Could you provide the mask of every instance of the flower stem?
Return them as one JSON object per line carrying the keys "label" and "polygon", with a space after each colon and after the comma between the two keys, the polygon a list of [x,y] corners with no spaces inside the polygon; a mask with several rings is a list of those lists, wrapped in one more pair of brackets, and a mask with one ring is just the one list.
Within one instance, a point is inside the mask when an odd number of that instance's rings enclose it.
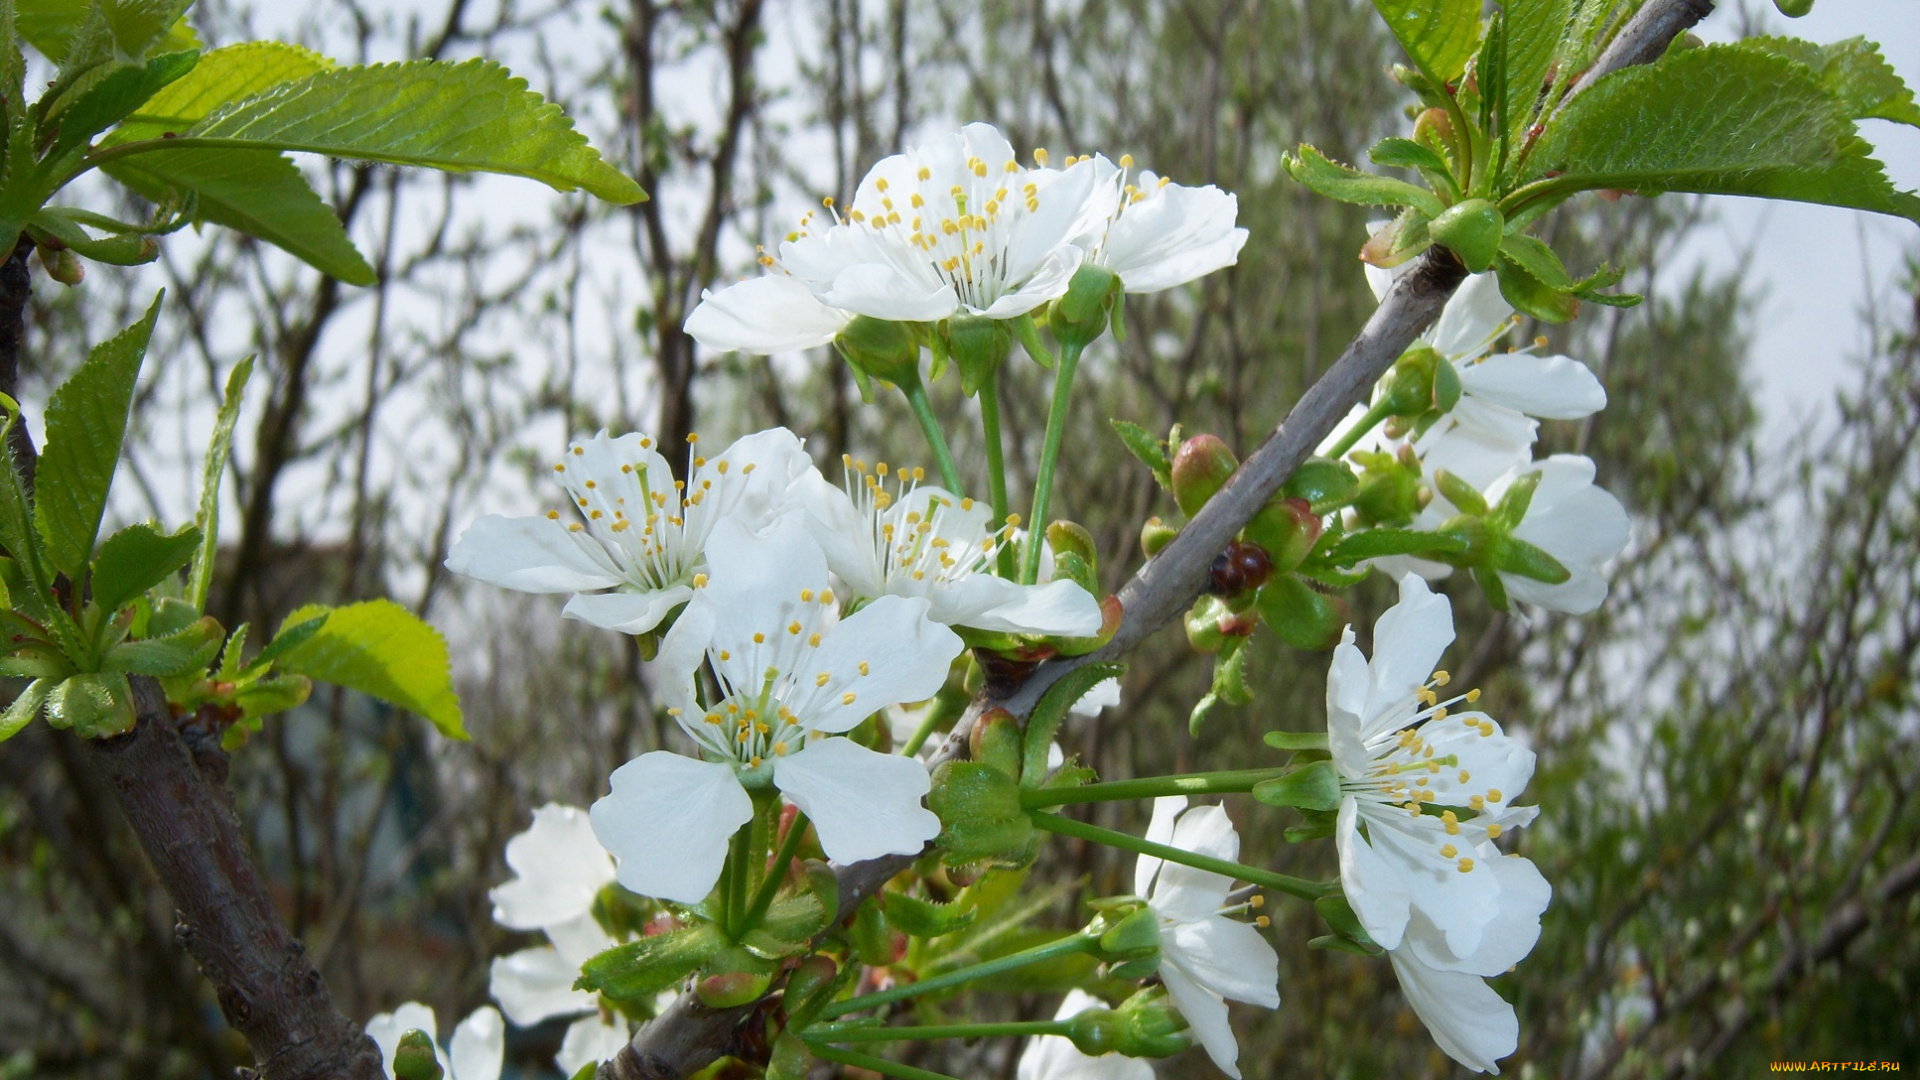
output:
{"label": "flower stem", "polygon": [[971,699],[963,692],[955,693],[944,688],[933,699],[920,723],[900,751],[902,755],[910,757],[916,755],[935,729],[961,715]]}
{"label": "flower stem", "polygon": [[1035,584],[1040,566],[1040,550],[1045,538],[1046,522],[1050,507],[1055,468],[1064,436],[1073,377],[1082,346],[1070,340],[1063,343],[1055,368],[1054,386],[1047,427],[1033,495],[1032,512],[1027,522],[1028,542],[1020,579],[1023,584]]}
{"label": "flower stem", "polygon": [[749,840],[753,825],[751,821],[735,832],[729,842],[729,850],[722,876],[724,917],[721,925],[730,937],[737,939],[744,930],[742,922],[749,879]]}
{"label": "flower stem", "polygon": [[854,1066],[884,1075],[900,1078],[900,1080],[956,1080],[947,1075],[869,1055],[822,1045],[809,1043],[809,1049],[818,1057],[841,1064]]}
{"label": "flower stem", "polygon": [[944,484],[956,497],[964,494],[960,478],[949,448],[933,411],[924,386],[916,376],[911,383],[901,387],[933,454]]}
{"label": "flower stem", "polygon": [[[978,395],[988,465],[990,501],[995,529],[1003,525],[1010,510],[1005,470],[998,392],[998,373],[997,368],[987,375]],[[1017,571],[1012,546],[1001,543],[997,555],[997,572],[1002,578],[1013,579]]]}
{"label": "flower stem", "polygon": [[862,1024],[822,1025],[806,1029],[803,1039],[838,1043],[899,1041],[921,1039],[958,1039],[1011,1036],[1064,1035],[1071,1029],[1067,1021],[1045,1020],[881,1027]]}
{"label": "flower stem", "polygon": [[1286,771],[1280,768],[1263,768],[1130,779],[1067,787],[1028,790],[1021,794],[1022,807],[1030,810],[1053,806],[1091,802],[1127,800],[1172,795],[1246,793],[1262,781],[1279,777]]}
{"label": "flower stem", "polygon": [[1311,901],[1335,891],[1332,886],[1208,856],[1070,819],[1057,814],[1033,813],[1028,816],[1038,828],[1221,874],[1265,888],[1271,889]]}
{"label": "flower stem", "polygon": [[1336,460],[1345,455],[1358,441],[1391,413],[1391,404],[1384,398],[1372,405],[1363,416],[1331,446],[1325,456]]}
{"label": "flower stem", "polygon": [[764,879],[748,905],[741,927],[741,933],[749,932],[757,927],[771,905],[794,857],[808,825],[805,813],[796,812],[786,834],[774,855]]}
{"label": "flower stem", "polygon": [[980,979],[1033,964],[1090,951],[1097,947],[1097,940],[1080,932],[1044,944],[925,979],[827,1005],[821,1012],[822,1019],[830,1019],[850,1013],[889,1004],[927,993],[958,986]]}

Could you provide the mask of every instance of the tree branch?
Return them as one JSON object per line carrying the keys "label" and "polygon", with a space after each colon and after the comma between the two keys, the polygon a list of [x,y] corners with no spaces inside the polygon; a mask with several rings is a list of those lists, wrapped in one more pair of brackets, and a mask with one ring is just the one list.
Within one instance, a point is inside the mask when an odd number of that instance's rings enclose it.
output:
{"label": "tree branch", "polygon": [[[1435,246],[1398,279],[1332,367],[1296,403],[1279,426],[1168,546],[1142,566],[1119,594],[1124,613],[1120,627],[1108,645],[1086,656],[1054,659],[1040,664],[1023,684],[1007,694],[977,698],[929,760],[929,766],[964,756],[973,721],[985,710],[1003,707],[1024,721],[1053,682],[1084,664],[1119,659],[1170,621],[1201,593],[1211,562],[1427,326],[1431,325],[1467,274],[1453,253]],[[709,1009],[684,992],[670,1008],[640,1029],[614,1060],[600,1067],[597,1080],[682,1080],[743,1045],[759,1003],[725,1010]],[[1618,34],[1575,90],[1621,68],[1656,59],[1673,39],[1711,12],[1714,0],[1650,0]],[[842,914],[848,914],[918,856],[889,856],[837,868]]]}

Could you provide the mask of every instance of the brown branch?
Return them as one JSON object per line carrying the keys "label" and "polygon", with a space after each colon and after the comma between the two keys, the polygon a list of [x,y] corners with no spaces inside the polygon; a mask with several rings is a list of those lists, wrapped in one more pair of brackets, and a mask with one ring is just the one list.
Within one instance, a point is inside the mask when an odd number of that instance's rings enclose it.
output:
{"label": "brown branch", "polygon": [[132,732],[110,739],[86,741],[89,757],[114,794],[149,861],[178,908],[175,936],[213,983],[223,1016],[249,1040],[260,1080],[378,1080],[383,1074],[379,1050],[356,1024],[336,1010],[325,983],[283,921],[243,839],[238,818],[224,784],[226,755],[210,742],[199,754],[192,753],[156,681],[137,675],[131,679],[137,722]]}
{"label": "brown branch", "polygon": [[[1118,594],[1124,611],[1120,627],[1108,645],[1090,655],[1046,661],[1012,693],[976,699],[929,761],[929,766],[963,756],[974,719],[989,708],[1004,708],[1024,720],[1048,688],[1067,673],[1085,664],[1120,659],[1188,606],[1202,592],[1211,561],[1279,488],[1440,312],[1467,274],[1452,252],[1435,247],[1399,278],[1332,367],[1298,400],[1278,427],[1169,545],[1142,567]],[[684,992],[666,1012],[644,1025],[614,1059],[600,1068],[597,1080],[682,1080],[743,1045],[759,1005],[713,1011]],[[1711,12],[1714,0],[1651,0],[1622,30],[1583,80],[1583,85],[1623,67],[1655,60],[1669,42]],[[919,856],[889,856],[837,868],[842,913],[846,915]]]}

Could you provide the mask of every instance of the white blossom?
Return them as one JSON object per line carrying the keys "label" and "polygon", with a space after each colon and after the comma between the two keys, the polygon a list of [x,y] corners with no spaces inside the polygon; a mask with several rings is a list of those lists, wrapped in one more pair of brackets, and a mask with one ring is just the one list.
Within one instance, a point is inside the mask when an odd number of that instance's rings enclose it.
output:
{"label": "white blossom", "polygon": [[422,1030],[433,1043],[435,1055],[448,1080],[500,1080],[504,1047],[504,1024],[499,1013],[488,1005],[477,1009],[457,1026],[447,1047],[439,1045],[435,1014],[431,1008],[417,1002],[406,1002],[392,1012],[375,1015],[366,1026],[367,1033],[381,1049],[384,1072],[390,1079],[394,1077],[394,1058],[402,1036],[409,1030]]}
{"label": "white blossom", "polygon": [[[1227,917],[1246,908],[1226,903],[1234,883],[1224,875],[1142,855],[1135,866],[1135,894],[1145,897],[1160,923],[1160,956],[1158,973],[1172,1001],[1217,1066],[1238,1080],[1238,1045],[1229,1023],[1227,999],[1274,1008],[1279,1005],[1277,953],[1252,924]],[[1239,838],[1224,810],[1216,805],[1188,808],[1184,796],[1166,796],[1156,799],[1146,839],[1230,862],[1238,859]]]}
{"label": "white blossom", "polygon": [[1477,690],[1442,703],[1433,688],[1446,686],[1450,677],[1434,667],[1454,636],[1449,602],[1411,573],[1400,580],[1401,599],[1377,620],[1371,661],[1360,652],[1349,627],[1332,660],[1327,691],[1329,744],[1343,789],[1335,833],[1345,896],[1369,937],[1389,952],[1407,998],[1445,1052],[1472,1068],[1497,1073],[1495,1062],[1517,1046],[1517,1021],[1511,1008],[1480,980],[1507,970],[1533,948],[1551,889],[1529,860],[1502,855],[1493,842],[1506,830],[1532,821],[1537,809],[1513,805],[1534,771],[1534,756],[1481,711],[1449,712],[1451,705],[1478,701]]}
{"label": "white blossom", "polygon": [[[1153,1080],[1155,1073],[1149,1062],[1115,1053],[1093,1056],[1082,1053],[1065,1036],[1047,1035],[1029,1039],[1017,1063],[1016,1080]],[[1067,994],[1055,1015],[1055,1020],[1065,1020],[1089,1009],[1106,1007],[1104,1001],[1075,988]]]}
{"label": "white blossom", "polygon": [[931,619],[944,624],[990,631],[1067,636],[1089,636],[1098,633],[1104,620],[1098,599],[1068,579],[1024,586],[993,573],[999,551],[1018,546],[1011,526],[994,527],[988,506],[921,482],[923,472],[877,464],[871,468],[849,456],[843,458],[844,489],[811,471],[794,481],[794,501],[805,508],[807,527],[826,555],[828,566],[857,600],[890,595],[926,599]]}
{"label": "white blossom", "polygon": [[[917,761],[872,751],[838,736],[887,706],[929,698],[940,688],[963,644],[950,630],[928,619],[925,599],[883,596],[840,621],[825,558],[796,517],[786,517],[760,535],[730,520],[717,524],[707,544],[712,572],[663,641],[657,663],[669,712],[701,751],[701,758],[654,750],[614,771],[611,792],[589,811],[595,833],[618,860],[618,880],[634,892],[692,904],[703,898],[719,877],[730,835],[753,816],[750,790],[776,789],[811,818],[827,856],[845,862],[916,852],[940,831],[939,819],[920,804],[930,785],[926,769]],[[695,675],[708,662],[719,686],[718,699],[702,704]]]}
{"label": "white blossom", "polygon": [[1150,293],[1182,285],[1235,263],[1249,233],[1236,225],[1237,197],[1214,186],[1188,187],[1145,170],[1130,182],[1131,156],[1123,156],[1117,165],[1095,154],[1096,194],[1109,222],[1090,247],[1088,262],[1115,273],[1127,293]]}
{"label": "white blossom", "polygon": [[505,588],[534,593],[573,593],[562,615],[630,634],[646,634],[692,596],[694,578],[705,569],[705,544],[717,521],[736,516],[752,527],[762,527],[784,508],[782,501],[795,475],[812,468],[798,438],[782,427],[745,436],[710,459],[690,446],[690,481],[682,488],[651,438],[637,433],[611,438],[604,432],[574,445],[554,470],[569,496],[568,513],[552,510],[541,516],[516,518],[488,515],[474,522],[452,549],[445,563],[450,570]]}
{"label": "white blossom", "polygon": [[1578,455],[1559,454],[1512,469],[1489,485],[1485,493],[1490,504],[1496,504],[1518,477],[1537,470],[1541,475],[1521,522],[1511,530],[1514,537],[1540,548],[1561,563],[1571,575],[1567,581],[1553,584],[1502,571],[1499,576],[1512,598],[1562,612],[1581,615],[1597,608],[1607,596],[1608,584],[1602,573],[1603,565],[1624,550],[1631,528],[1626,511],[1612,494],[1594,484],[1595,466],[1591,459]]}

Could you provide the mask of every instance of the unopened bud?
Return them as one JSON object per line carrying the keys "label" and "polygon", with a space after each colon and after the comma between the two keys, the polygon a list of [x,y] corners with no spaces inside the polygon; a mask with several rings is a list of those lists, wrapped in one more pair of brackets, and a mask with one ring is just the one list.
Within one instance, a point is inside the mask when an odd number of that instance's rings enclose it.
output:
{"label": "unopened bud", "polygon": [[418,1030],[409,1030],[402,1035],[395,1050],[392,1065],[393,1073],[397,1080],[441,1080],[444,1074],[431,1039],[425,1032]]}
{"label": "unopened bud", "polygon": [[1140,541],[1142,552],[1147,558],[1152,558],[1178,535],[1179,530],[1165,524],[1161,518],[1157,516],[1148,519],[1142,526]]}
{"label": "unopened bud", "polygon": [[1113,309],[1123,289],[1120,279],[1109,270],[1089,264],[1081,264],[1070,280],[1066,293],[1053,303],[1049,326],[1055,338],[1065,347],[1081,348],[1099,337],[1109,326]]}
{"label": "unopened bud", "polygon": [[1091,566],[1097,565],[1097,549],[1093,538],[1086,528],[1072,521],[1058,520],[1048,525],[1046,533],[1048,543],[1056,555],[1068,552],[1076,553]]}
{"label": "unopened bud", "polygon": [[1180,445],[1171,467],[1171,478],[1174,495],[1181,511],[1191,518],[1220,490],[1237,469],[1238,463],[1233,453],[1222,440],[1210,434],[1192,436]]}
{"label": "unopened bud", "polygon": [[1016,779],[1020,776],[1020,756],[1024,740],[1022,731],[1014,715],[1004,708],[994,708],[983,713],[976,721],[969,735],[970,756],[974,760],[988,765]]}
{"label": "unopened bud", "polygon": [[907,324],[858,315],[834,339],[835,348],[862,379],[870,377],[905,387],[919,381],[919,345]]}
{"label": "unopened bud", "polygon": [[1422,344],[1407,349],[1397,360],[1383,381],[1383,398],[1389,405],[1393,415],[1400,417],[1413,416],[1426,412],[1434,406],[1433,393],[1435,368],[1444,362],[1439,353],[1430,346]]}
{"label": "unopened bud", "polygon": [[1320,539],[1324,526],[1322,518],[1314,512],[1307,500],[1299,498],[1275,498],[1260,510],[1243,530],[1243,536],[1263,548],[1270,558],[1270,570],[1289,571],[1300,565]]}
{"label": "unopened bud", "polygon": [[948,353],[959,370],[963,393],[970,397],[977,394],[1009,356],[1015,341],[1007,320],[968,315],[955,315],[944,323],[941,331],[945,336]]}
{"label": "unopened bud", "polygon": [[1119,1052],[1131,1057],[1155,1058],[1170,1056],[1188,1048],[1192,1040],[1188,1033],[1188,1024],[1169,999],[1164,986],[1151,986],[1137,992],[1116,1010],[1122,1022]]}
{"label": "unopened bud", "polygon": [[69,287],[79,285],[85,277],[85,266],[75,253],[66,248],[52,249],[42,245],[37,252],[43,267],[51,278]]}
{"label": "unopened bud", "polygon": [[1479,273],[1491,267],[1498,253],[1506,222],[1499,209],[1486,199],[1467,199],[1447,209],[1429,224],[1429,231],[1434,240],[1453,251],[1470,272]]}
{"label": "unopened bud", "polygon": [[1116,1051],[1121,1040],[1123,1023],[1120,1017],[1109,1008],[1096,1007],[1082,1011],[1067,1019],[1067,1036],[1081,1053],[1091,1057],[1098,1057]]}

